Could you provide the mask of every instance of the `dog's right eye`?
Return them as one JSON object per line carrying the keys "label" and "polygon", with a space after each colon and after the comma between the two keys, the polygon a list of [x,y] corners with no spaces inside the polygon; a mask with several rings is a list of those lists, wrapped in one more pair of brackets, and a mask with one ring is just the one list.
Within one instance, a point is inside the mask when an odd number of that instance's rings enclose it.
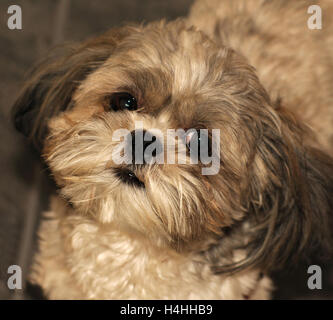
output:
{"label": "dog's right eye", "polygon": [[197,157],[201,156],[200,157],[204,156],[211,157],[212,155],[212,143],[210,138],[208,134],[209,133],[204,131],[208,129],[203,129],[205,130],[190,130],[187,134],[185,138],[185,141],[187,149],[191,152],[192,156]]}
{"label": "dog's right eye", "polygon": [[137,100],[130,94],[125,92],[118,92],[120,93],[115,93],[110,97],[109,110],[116,111],[127,110],[132,111],[137,110],[138,106],[137,104]]}

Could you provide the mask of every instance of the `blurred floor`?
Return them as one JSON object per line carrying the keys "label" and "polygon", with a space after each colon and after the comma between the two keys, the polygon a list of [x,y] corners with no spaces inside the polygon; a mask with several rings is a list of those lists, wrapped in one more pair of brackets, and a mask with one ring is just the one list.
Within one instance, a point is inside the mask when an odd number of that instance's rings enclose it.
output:
{"label": "blurred floor", "polygon": [[[42,170],[38,163],[38,156],[27,147],[23,138],[14,131],[9,123],[8,119],[10,108],[23,82],[24,76],[28,69],[55,44],[64,41],[78,41],[103,32],[112,27],[129,22],[147,22],[163,18],[172,19],[186,14],[193,0],[101,0],[97,1],[83,0],[15,0],[14,3],[21,6],[23,15],[23,30],[8,30],[7,25],[7,8],[14,2],[5,0],[0,1],[0,43],[1,47],[0,56],[1,83],[0,88],[0,237],[0,298],[30,298],[19,292],[15,295],[7,289],[6,281],[8,277],[7,270],[8,266],[14,264],[25,265],[25,271],[30,263],[34,247],[27,237],[30,231],[34,231],[38,223],[38,215],[33,219],[34,211],[39,212],[47,206],[46,201],[50,186],[44,173],[36,174]],[[329,285],[317,295],[305,288],[307,276],[305,266],[300,270],[288,277],[280,276],[280,281],[285,284],[279,287],[277,298],[287,298],[291,297],[312,298],[318,297],[327,298]],[[327,283],[333,287],[333,276],[326,272]],[[65,1],[70,2],[69,10],[62,11]],[[301,275],[300,284],[296,280],[296,275]],[[66,23],[56,24],[63,19]]]}

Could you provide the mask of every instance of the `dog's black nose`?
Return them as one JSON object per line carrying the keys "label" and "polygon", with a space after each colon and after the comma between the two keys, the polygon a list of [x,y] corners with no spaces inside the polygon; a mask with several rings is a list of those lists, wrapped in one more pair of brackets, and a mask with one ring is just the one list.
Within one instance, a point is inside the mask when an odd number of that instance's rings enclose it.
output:
{"label": "dog's black nose", "polygon": [[135,130],[131,132],[131,143],[128,143],[128,145],[131,149],[132,159],[132,164],[142,164],[151,163],[152,159],[162,152],[162,145],[158,138],[155,135],[148,131],[140,129],[141,130]]}

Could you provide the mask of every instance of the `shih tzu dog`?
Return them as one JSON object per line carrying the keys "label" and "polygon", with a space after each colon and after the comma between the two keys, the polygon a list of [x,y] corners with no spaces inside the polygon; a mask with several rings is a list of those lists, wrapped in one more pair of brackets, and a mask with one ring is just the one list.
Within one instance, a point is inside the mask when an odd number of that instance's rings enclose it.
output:
{"label": "shih tzu dog", "polygon": [[[333,31],[333,4],[329,1],[312,1],[321,6],[323,17],[323,29],[311,31],[307,25],[309,1],[267,0],[198,0],[194,4],[188,17],[171,22],[163,21],[117,28],[74,47],[66,48],[60,53],[54,52],[33,70],[14,107],[15,124],[40,150],[59,189],[59,194],[52,198],[49,212],[45,213],[39,232],[40,240],[31,275],[32,281],[41,286],[50,299],[268,299],[273,287],[269,275],[271,271],[296,263],[298,258],[320,248],[328,255],[330,244],[330,216],[333,206]],[[174,143],[174,157],[181,161],[167,161],[168,141]],[[202,150],[208,151],[206,158],[191,159]],[[153,150],[149,159],[138,157],[149,148]],[[170,135],[170,129],[181,131],[179,135]],[[215,164],[216,171],[203,173]],[[214,141],[213,131],[220,133]]]}

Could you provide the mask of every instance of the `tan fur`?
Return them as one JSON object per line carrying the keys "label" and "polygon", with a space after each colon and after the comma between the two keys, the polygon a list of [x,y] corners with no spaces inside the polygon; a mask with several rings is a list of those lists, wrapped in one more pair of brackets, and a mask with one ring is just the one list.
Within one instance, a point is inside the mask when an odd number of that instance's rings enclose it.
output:
{"label": "tan fur", "polygon": [[[306,21],[307,1],[254,0],[220,1],[197,0],[188,18],[168,23],[164,21],[112,30],[99,38],[89,40],[51,63],[42,64],[33,75],[19,98],[15,108],[17,127],[27,132],[37,145],[42,145],[43,156],[59,188],[59,195],[54,198],[40,230],[40,247],[35,259],[31,279],[42,287],[51,299],[268,299],[272,288],[268,272],[294,262],[309,249],[316,250],[320,243],[327,251],[330,239],[329,214],[332,209],[333,161],[328,154],[332,154],[333,88],[332,33],[326,25],[322,31],[308,31]],[[112,134],[119,128],[134,130],[135,121],[142,121],[145,130],[157,128],[164,133],[170,128],[197,128],[220,129],[220,170],[217,175],[205,176],[201,174],[202,164],[175,164],[128,166],[143,184],[144,188],[126,184],[117,176],[118,169],[125,169],[112,161],[111,154],[118,148],[118,142],[112,141]],[[138,110],[116,112],[108,110],[110,98],[114,92],[129,92],[138,100]],[[322,0],[324,16],[333,8]]]}
{"label": "tan fur", "polygon": [[83,218],[74,214],[59,199],[53,199],[52,210],[44,216],[51,220],[43,223],[41,230],[41,254],[37,255],[34,272],[31,278],[35,282],[40,284],[51,299],[173,299],[242,299],[250,292],[253,299],[263,299],[268,298],[271,287],[270,281],[266,276],[257,283],[258,272],[254,271],[241,273],[233,277],[213,275],[209,269],[208,265],[203,263],[201,258],[192,254],[182,255],[170,249],[161,250],[151,245],[146,239],[122,232],[117,228],[105,228],[100,224],[88,218]]}

